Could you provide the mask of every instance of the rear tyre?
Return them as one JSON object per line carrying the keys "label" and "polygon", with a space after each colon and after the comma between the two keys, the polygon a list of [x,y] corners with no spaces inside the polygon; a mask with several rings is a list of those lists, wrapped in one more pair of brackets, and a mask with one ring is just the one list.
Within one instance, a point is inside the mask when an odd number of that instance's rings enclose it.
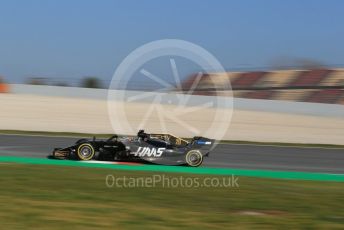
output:
{"label": "rear tyre", "polygon": [[186,162],[189,166],[193,167],[197,167],[201,165],[203,161],[203,156],[201,152],[197,150],[193,150],[189,151],[186,155]]}
{"label": "rear tyre", "polygon": [[92,145],[88,143],[80,144],[77,150],[77,156],[79,160],[90,160],[94,157],[95,153],[95,151]]}

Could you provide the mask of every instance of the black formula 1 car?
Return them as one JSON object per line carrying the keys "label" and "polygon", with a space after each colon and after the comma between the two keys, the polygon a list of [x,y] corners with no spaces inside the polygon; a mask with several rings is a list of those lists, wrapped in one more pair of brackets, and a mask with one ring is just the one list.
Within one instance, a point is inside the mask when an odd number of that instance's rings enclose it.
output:
{"label": "black formula 1 car", "polygon": [[145,163],[150,163],[166,165],[186,165],[196,167],[201,165],[205,156],[208,156],[211,149],[214,143],[214,140],[202,137],[194,137],[191,141],[187,141],[169,134],[148,134],[143,131],[145,130],[140,130],[136,137],[119,137],[115,135],[106,140],[98,140],[94,137],[93,139],[80,139],[72,146],[64,148],[55,148],[52,154],[52,158],[81,160],[85,161],[89,160],[112,161],[140,162]]}

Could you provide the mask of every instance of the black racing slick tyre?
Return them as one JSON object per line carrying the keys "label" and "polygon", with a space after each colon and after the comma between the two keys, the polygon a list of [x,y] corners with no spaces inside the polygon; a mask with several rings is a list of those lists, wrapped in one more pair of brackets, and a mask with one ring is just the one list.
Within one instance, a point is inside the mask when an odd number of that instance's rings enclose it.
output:
{"label": "black racing slick tyre", "polygon": [[77,156],[79,160],[90,160],[94,157],[95,153],[94,147],[90,144],[89,143],[85,143],[80,145],[79,144],[77,151]]}
{"label": "black racing slick tyre", "polygon": [[185,158],[187,165],[194,167],[197,167],[201,165],[203,162],[203,156],[201,152],[197,150],[193,150],[189,151],[186,155],[186,160]]}

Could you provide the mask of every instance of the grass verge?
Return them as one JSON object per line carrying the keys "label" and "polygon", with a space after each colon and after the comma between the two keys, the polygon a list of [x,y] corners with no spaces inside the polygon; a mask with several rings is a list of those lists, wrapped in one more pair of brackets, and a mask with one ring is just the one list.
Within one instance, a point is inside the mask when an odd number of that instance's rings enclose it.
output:
{"label": "grass verge", "polygon": [[[73,167],[14,164],[2,163],[0,167],[0,221],[2,229],[93,229],[97,228],[118,229],[174,229],[233,228],[290,229],[309,228],[340,229],[344,228],[344,194],[343,183],[262,179],[243,177],[239,177],[238,182],[239,187],[190,187],[164,188],[161,183],[154,187],[122,188],[115,187],[109,188],[105,185],[106,175],[110,174],[117,178],[123,177],[130,178],[151,178],[155,175],[177,178],[181,176],[193,178],[203,181],[207,176],[141,172]],[[215,177],[219,179],[224,177]]]}

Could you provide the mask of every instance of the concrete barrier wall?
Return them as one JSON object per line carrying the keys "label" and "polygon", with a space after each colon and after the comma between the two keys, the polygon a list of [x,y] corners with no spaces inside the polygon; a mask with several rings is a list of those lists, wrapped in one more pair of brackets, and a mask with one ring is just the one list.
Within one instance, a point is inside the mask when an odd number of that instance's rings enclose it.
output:
{"label": "concrete barrier wall", "polygon": [[[1,108],[0,113],[0,129],[19,130],[45,131],[68,132],[114,133],[108,116],[107,103],[104,99],[100,97],[96,99],[91,97],[94,91],[86,90],[88,96],[82,96],[78,97],[57,95],[53,96],[34,92],[17,92],[17,94],[0,94],[0,101]],[[280,108],[271,106],[269,103],[264,105],[268,108],[262,107],[258,107],[253,100],[239,106],[235,102],[235,108],[233,114],[231,125],[226,131],[223,139],[253,141],[276,142],[312,143],[335,144],[344,144],[344,118],[340,116],[342,112],[341,108],[321,114],[307,114],[308,111],[294,114],[289,111],[280,111]],[[210,108],[204,108],[197,112],[196,116],[188,115],[182,118],[192,126],[197,126],[201,130],[207,128],[207,122],[212,118],[214,111]],[[148,107],[143,101],[142,103],[131,103],[126,106],[126,111],[129,111],[127,118],[130,123],[137,126],[142,118],[142,112]],[[193,135],[173,121],[168,121],[166,127],[171,132],[181,136],[188,136]],[[150,132],[155,132],[158,128],[159,124],[157,115],[153,115],[146,121],[150,124],[145,128]],[[324,110],[321,104],[318,109],[316,103],[310,106],[316,108],[312,112]],[[168,111],[172,111],[175,105],[171,104],[164,108]],[[264,103],[264,100],[257,103]],[[104,93],[104,91],[98,91],[97,92]],[[38,95],[31,95],[34,93]]]}
{"label": "concrete barrier wall", "polygon": [[[310,103],[300,102],[282,101],[270,100],[252,99],[234,98],[234,109],[242,110],[270,112],[285,113],[318,116],[326,116],[344,118],[344,105]],[[40,96],[52,96],[72,98],[79,99],[77,98],[100,100],[107,100],[108,90],[104,89],[93,89],[70,87],[41,86],[17,84],[11,84],[11,92],[15,94],[33,95]],[[134,95],[137,93],[133,91],[128,93]],[[195,96],[195,98],[201,98],[206,96],[199,97]]]}

